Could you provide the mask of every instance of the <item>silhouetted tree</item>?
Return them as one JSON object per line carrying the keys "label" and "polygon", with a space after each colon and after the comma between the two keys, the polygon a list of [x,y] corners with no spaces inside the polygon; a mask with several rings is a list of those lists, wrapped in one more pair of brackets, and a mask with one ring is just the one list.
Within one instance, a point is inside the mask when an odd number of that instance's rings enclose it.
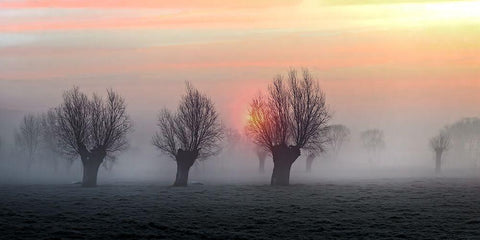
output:
{"label": "silhouetted tree", "polygon": [[218,114],[213,103],[208,97],[192,87],[188,82],[186,88],[186,94],[183,96],[176,112],[173,113],[167,109],[162,110],[158,119],[158,127],[161,129],[153,136],[153,144],[165,153],[169,155],[176,160],[177,166],[177,172],[174,186],[187,186],[189,171],[191,167],[198,158],[206,158],[219,152],[219,142],[223,137],[223,130],[219,120]]}
{"label": "silhouetted tree", "polygon": [[92,187],[96,186],[99,166],[103,163],[106,158],[114,159],[114,153],[126,149],[128,142],[126,137],[132,126],[130,119],[126,112],[126,105],[124,99],[117,93],[112,90],[107,90],[107,97],[103,98],[95,94],[90,98],[85,94],[80,91],[77,86],[63,94],[63,103],[54,110],[55,112],[51,123],[55,133],[58,147],[63,153],[73,157],[80,156],[83,166],[83,176],[82,187]]}
{"label": "silhouetted tree", "polygon": [[15,132],[15,143],[22,152],[26,154],[27,160],[27,168],[30,169],[31,165],[35,160],[35,156],[37,152],[41,139],[41,119],[33,114],[28,114],[22,118],[19,128],[19,130]]}
{"label": "silhouetted tree", "polygon": [[303,69],[303,74],[299,77],[296,71],[292,69],[289,71],[287,85],[281,75],[275,78],[272,85],[270,85],[267,98],[260,96],[251,102],[249,113],[250,117],[247,126],[247,131],[255,143],[266,151],[271,152],[273,159],[274,167],[271,179],[271,185],[289,185],[290,170],[292,165],[301,153],[300,149],[322,149],[327,141],[326,135],[327,127],[327,123],[330,117],[325,101],[325,96],[317,83],[307,69]]}
{"label": "silhouetted tree", "polygon": [[449,149],[451,143],[450,138],[450,137],[446,132],[442,131],[437,136],[433,137],[430,141],[431,148],[434,150],[436,157],[436,173],[439,173],[441,170],[441,166],[442,154]]}
{"label": "silhouetted tree", "polygon": [[369,154],[370,160],[371,161],[372,161],[372,157],[376,157],[379,152],[385,148],[384,134],[382,130],[376,129],[371,129],[365,131],[361,133],[361,139],[363,148],[365,148]]}

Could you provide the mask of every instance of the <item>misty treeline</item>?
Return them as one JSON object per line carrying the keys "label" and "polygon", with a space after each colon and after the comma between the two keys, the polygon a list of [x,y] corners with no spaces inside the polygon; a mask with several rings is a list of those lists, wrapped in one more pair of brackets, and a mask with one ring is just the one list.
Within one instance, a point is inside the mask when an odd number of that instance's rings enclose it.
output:
{"label": "misty treeline", "polygon": [[[270,158],[273,165],[270,181],[271,185],[289,185],[291,167],[302,155],[305,160],[305,172],[310,173],[317,159],[336,161],[347,143],[353,139],[358,142],[368,160],[367,165],[373,166],[379,164],[387,144],[383,130],[376,128],[366,129],[354,137],[348,126],[330,123],[332,112],[327,102],[325,94],[308,69],[297,70],[291,69],[285,76],[281,75],[276,76],[265,91],[254,98],[249,105],[249,117],[243,132],[224,125],[214,103],[211,99],[188,82],[177,106],[174,110],[162,108],[157,115],[157,128],[150,141],[161,153],[176,162],[177,170],[173,186],[188,186],[190,168],[222,152],[229,153],[221,156],[226,159],[240,145],[246,146],[258,162],[258,173],[263,174],[267,171],[266,166]],[[63,92],[62,100],[60,104],[41,114],[27,113],[19,123],[14,135],[13,159],[21,159],[27,171],[40,164],[47,165],[56,172],[67,169],[74,161],[80,161],[83,170],[82,187],[96,187],[99,167],[111,168],[118,154],[127,149],[129,145],[128,136],[133,130],[133,124],[127,112],[127,105],[123,97],[110,88],[104,96],[96,94],[86,95],[77,86]],[[440,173],[445,153],[449,152],[456,157],[469,160],[476,165],[480,154],[480,119],[468,118],[447,126],[431,139],[430,146],[435,154],[435,171]],[[0,136],[0,152],[5,152],[5,142]]]}
{"label": "misty treeline", "polygon": [[466,163],[476,170],[480,162],[480,118],[465,118],[451,124],[447,125],[442,129],[441,129],[437,135],[432,137],[430,141],[430,146],[435,156],[435,169],[437,173],[440,173],[443,165],[445,165],[445,155],[447,154],[451,156],[452,161]]}

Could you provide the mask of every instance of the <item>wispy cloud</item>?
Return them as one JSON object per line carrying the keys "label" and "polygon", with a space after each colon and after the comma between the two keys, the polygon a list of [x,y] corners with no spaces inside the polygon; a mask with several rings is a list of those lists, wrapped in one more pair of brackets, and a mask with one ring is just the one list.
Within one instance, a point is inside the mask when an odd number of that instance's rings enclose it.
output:
{"label": "wispy cloud", "polygon": [[168,0],[98,0],[94,1],[74,0],[5,0],[0,3],[0,8],[82,8],[268,8],[274,6],[293,6],[303,1],[301,0],[254,0],[236,1],[214,0],[178,0],[174,1]]}

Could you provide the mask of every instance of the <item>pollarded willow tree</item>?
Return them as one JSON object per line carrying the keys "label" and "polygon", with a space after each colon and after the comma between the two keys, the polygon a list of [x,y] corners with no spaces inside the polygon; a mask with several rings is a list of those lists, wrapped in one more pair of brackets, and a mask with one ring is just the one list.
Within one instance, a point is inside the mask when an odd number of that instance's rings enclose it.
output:
{"label": "pollarded willow tree", "polygon": [[186,87],[186,94],[182,97],[176,112],[173,113],[167,109],[163,109],[159,114],[158,123],[159,130],[153,137],[152,144],[175,160],[177,164],[177,171],[174,186],[188,186],[188,177],[190,169],[197,159],[204,159],[209,157],[218,153],[220,149],[220,142],[223,137],[223,129],[218,114],[212,101],[206,95],[201,93],[187,82]]}
{"label": "pollarded willow tree", "polygon": [[328,140],[326,134],[328,130],[327,124],[330,116],[326,103],[326,98],[317,81],[314,80],[308,69],[304,69],[300,77],[295,69],[291,69],[286,80],[280,75],[275,78],[269,88],[268,96],[260,96],[256,98],[251,102],[249,112],[249,120],[246,127],[248,133],[256,144],[272,154],[274,167],[271,179],[271,185],[289,185],[290,171],[292,165],[301,154],[301,149],[307,149],[312,150],[323,149]]}
{"label": "pollarded willow tree", "polygon": [[369,161],[372,162],[373,158],[377,158],[378,153],[385,148],[385,144],[384,135],[383,131],[379,129],[370,129],[362,132],[360,136],[362,144],[362,146],[367,152],[370,156],[369,157]]}
{"label": "pollarded willow tree", "polygon": [[430,145],[433,150],[435,153],[436,159],[435,157],[436,169],[436,173],[440,173],[441,169],[442,157],[443,153],[448,150],[451,144],[450,137],[444,130],[430,140]]}
{"label": "pollarded willow tree", "polygon": [[27,167],[29,170],[34,161],[40,144],[42,134],[41,127],[41,120],[38,116],[31,114],[26,114],[23,118],[20,124],[19,129],[15,134],[15,143],[20,150],[26,154],[27,162]]}
{"label": "pollarded willow tree", "polygon": [[90,98],[85,94],[80,91],[77,86],[63,94],[63,103],[53,110],[55,114],[51,118],[48,123],[54,130],[58,147],[63,153],[72,157],[80,156],[83,166],[83,176],[82,187],[92,187],[96,186],[97,182],[98,169],[107,157],[114,160],[114,153],[127,149],[128,144],[127,135],[133,126],[126,111],[126,105],[123,97],[112,90],[108,90],[106,99],[95,94]]}

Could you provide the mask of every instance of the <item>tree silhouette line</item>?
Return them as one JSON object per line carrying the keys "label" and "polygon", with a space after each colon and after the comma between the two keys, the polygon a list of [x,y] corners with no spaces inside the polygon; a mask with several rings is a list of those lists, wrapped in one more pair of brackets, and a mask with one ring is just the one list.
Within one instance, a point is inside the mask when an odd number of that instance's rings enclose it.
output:
{"label": "tree silhouette line", "polygon": [[[314,159],[328,152],[334,160],[350,137],[351,133],[346,126],[338,124],[329,124],[331,117],[325,94],[308,69],[297,70],[291,69],[286,76],[278,75],[273,79],[266,92],[258,95],[249,103],[249,118],[245,127],[246,136],[256,145],[253,150],[258,158],[258,171],[264,174],[266,158],[271,155],[273,162],[273,169],[270,182],[271,186],[282,186],[289,185],[291,167],[304,151],[306,156],[306,171],[310,173]],[[117,154],[128,148],[128,134],[133,130],[133,124],[128,114],[124,98],[112,89],[107,90],[105,97],[95,94],[89,96],[76,87],[63,92],[62,102],[57,106],[40,115],[27,114],[22,120],[15,134],[15,144],[19,150],[25,154],[28,169],[37,157],[39,148],[51,159],[55,167],[59,159],[81,160],[83,168],[82,187],[96,187],[99,167],[115,160]],[[233,144],[240,139],[239,133],[223,126],[213,101],[206,95],[187,82],[186,89],[175,111],[165,108],[158,114],[157,129],[152,138],[153,145],[176,162],[177,170],[173,186],[187,186],[190,168],[199,160],[206,159],[219,153],[223,147],[221,143],[224,139]],[[480,151],[480,123],[480,119],[466,119],[447,127],[429,141],[431,148],[435,153],[435,168],[437,173],[441,172],[442,156],[449,150],[460,152],[464,149],[469,149],[471,156]],[[379,129],[370,129],[360,133],[360,139],[370,162],[374,162],[385,147],[384,132]]]}

